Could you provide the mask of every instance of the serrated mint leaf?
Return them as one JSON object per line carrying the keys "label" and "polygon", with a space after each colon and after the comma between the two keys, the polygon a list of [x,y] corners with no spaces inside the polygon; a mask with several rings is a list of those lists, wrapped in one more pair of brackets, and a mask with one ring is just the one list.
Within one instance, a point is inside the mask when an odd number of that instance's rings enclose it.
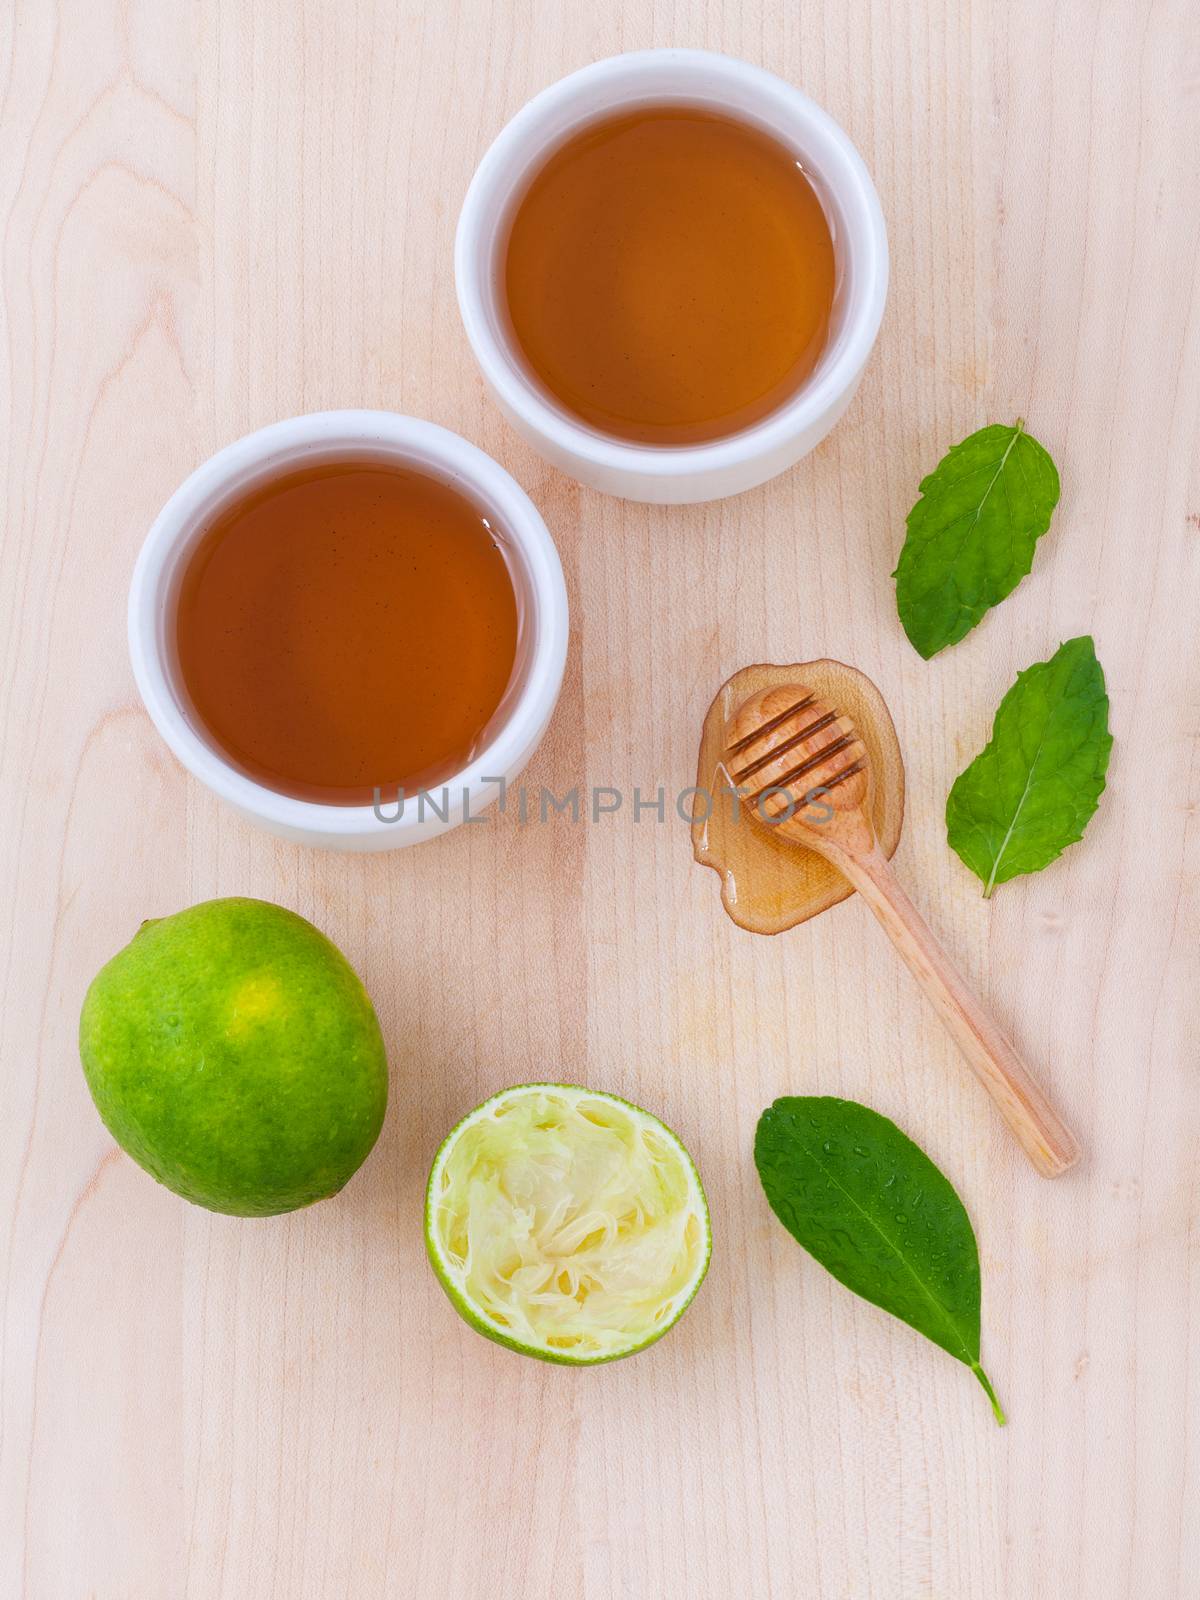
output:
{"label": "serrated mint leaf", "polygon": [[1014,425],[990,425],[955,445],[920,485],[921,496],[907,518],[907,534],[895,572],[898,613],[909,640],[925,659],[959,640],[1030,571],[1037,541],[1047,530],[1060,493],[1059,475],[1051,457],[1019,421]]}
{"label": "serrated mint leaf", "polygon": [[931,1159],[890,1120],[860,1103],[828,1097],[788,1097],[777,1100],[759,1119],[754,1150],[756,1166],[771,1209],[796,1240],[844,1286],[910,1325],[973,1370],[989,1397],[998,1423],[1006,1420],[980,1361],[980,1271],[976,1241],[967,1213],[953,1186]]}
{"label": "serrated mint leaf", "polygon": [[1051,658],[1022,671],[998,708],[989,743],[955,781],[946,804],[947,841],[968,867],[984,882],[984,896],[989,898],[995,885],[1018,875],[1038,871],[1058,857],[1064,848],[1080,839],[1103,791],[1112,742],[1108,729],[1108,703],[1104,675],[1089,635],[1066,641]]}

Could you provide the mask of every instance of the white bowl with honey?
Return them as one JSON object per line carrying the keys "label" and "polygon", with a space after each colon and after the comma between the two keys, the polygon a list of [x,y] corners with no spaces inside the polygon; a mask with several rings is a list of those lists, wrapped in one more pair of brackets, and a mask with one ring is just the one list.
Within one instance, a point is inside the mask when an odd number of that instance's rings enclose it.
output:
{"label": "white bowl with honey", "polygon": [[805,94],[771,73],[721,54],[670,49],[625,54],[587,66],[537,95],[502,130],[478,167],[462,208],[456,239],[456,283],[465,329],[485,379],[508,420],[553,464],[591,487],[632,499],[664,503],[704,501],[743,492],[786,470],[822,440],[850,404],[879,330],[886,294],[889,258],[881,208],[867,168],[845,132]]}
{"label": "white bowl with honey", "polygon": [[169,499],[147,536],[132,578],[128,617],[130,653],[138,688],[154,724],[185,767],[240,812],[285,839],[347,850],[383,850],[424,840],[481,815],[519,774],[547,729],[561,686],[567,648],[567,599],[559,557],[540,513],[507,472],[470,442],[429,422],[379,411],[331,411],[278,422],[238,440],[201,465]]}

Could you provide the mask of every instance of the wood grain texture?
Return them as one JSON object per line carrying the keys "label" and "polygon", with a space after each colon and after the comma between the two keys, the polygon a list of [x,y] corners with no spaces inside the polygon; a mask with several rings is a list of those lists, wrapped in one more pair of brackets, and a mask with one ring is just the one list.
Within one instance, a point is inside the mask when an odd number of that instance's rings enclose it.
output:
{"label": "wood grain texture", "polygon": [[[4,1600],[442,1599],[1160,1600],[1193,1594],[1200,1562],[1198,838],[1196,600],[1200,590],[1200,34],[1191,0],[438,0],[9,0],[0,10],[3,537],[0,1101],[0,1592]],[[335,858],[279,844],[245,826],[179,771],[139,708],[125,654],[123,605],[133,557],[157,508],[192,465],[235,435],[285,414],[339,404],[391,406],[453,426],[503,460],[542,507],[562,552],[574,610],[569,680],[529,784],[680,790],[692,781],[698,726],[717,686],[746,661],[839,657],[869,672],[895,714],[909,780],[899,866],[982,991],[992,996],[1089,1152],[1084,1168],[1052,1186],[1034,1176],[951,1056],[954,1049],[856,900],[772,941],[733,928],[679,823],[623,812],[593,826],[496,820],[386,859]],[[450,250],[457,207],[484,145],[528,95],[571,68],[620,49],[670,44],[715,46],[769,66],[805,87],[849,129],[876,175],[890,229],[894,281],[879,348],[851,412],[817,454],[775,484],[725,504],[685,509],[631,507],[580,489],[544,466],[508,431],[483,393],[455,315]],[[145,917],[226,892],[268,896],[317,920],[364,973],[391,1046],[393,1101],[379,1148],[341,1198],[292,1218],[246,1224],[185,1207],[116,1153],[91,1107],[76,1060],[75,1023],[85,983]],[[521,1361],[460,1326],[424,1264],[418,1208],[428,1160],[457,1115],[498,1087],[547,1072],[642,1100],[682,1133],[706,1176],[717,1236],[710,1278],[678,1331],[638,1359],[579,1374]],[[783,1092],[848,1094],[894,1117],[947,1170],[977,1224],[984,1272],[983,1354],[1012,1422],[997,1431],[968,1373],[825,1277],[770,1218],[750,1161],[757,1112]],[[943,800],[1017,670],[1080,631],[1094,632],[1114,705],[1110,786],[1082,845],[987,903],[944,843]],[[1064,497],[1030,578],[960,646],[925,664],[904,641],[889,580],[919,476],[971,427],[1021,414],[1060,464]]]}

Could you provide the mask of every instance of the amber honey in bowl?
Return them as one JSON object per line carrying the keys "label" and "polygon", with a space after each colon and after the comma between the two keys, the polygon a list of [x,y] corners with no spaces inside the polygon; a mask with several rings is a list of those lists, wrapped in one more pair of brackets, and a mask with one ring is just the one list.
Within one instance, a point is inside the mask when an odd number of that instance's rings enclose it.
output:
{"label": "amber honey in bowl", "polygon": [[198,541],[181,576],[173,637],[179,674],[193,716],[216,747],[247,776],[280,793],[327,804],[358,805],[441,785],[469,764],[497,723],[517,673],[521,610],[504,534],[495,517],[457,488],[422,469],[397,463],[348,461],[289,470],[261,484],[220,512]]}
{"label": "amber honey in bowl", "polygon": [[643,444],[686,447],[724,438],[768,417],[800,391],[827,346],[836,288],[836,260],[832,232],[818,194],[795,153],[755,126],[709,109],[676,105],[627,110],[590,123],[557,148],[534,174],[515,204],[499,264],[510,338],[534,382],[567,411],[603,433]]}

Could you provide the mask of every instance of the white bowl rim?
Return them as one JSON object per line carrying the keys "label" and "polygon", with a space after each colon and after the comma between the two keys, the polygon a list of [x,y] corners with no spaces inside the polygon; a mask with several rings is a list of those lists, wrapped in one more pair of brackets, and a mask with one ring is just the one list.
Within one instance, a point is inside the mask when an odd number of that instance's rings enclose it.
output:
{"label": "white bowl rim", "polygon": [[[723,53],[698,49],[670,48],[628,52],[590,63],[548,86],[523,105],[503,127],[480,161],[464,199],[455,238],[455,279],[460,311],[468,340],[485,377],[505,405],[554,447],[604,470],[674,479],[713,473],[769,454],[789,443],[828,411],[856,380],[878,334],[886,301],[889,268],[886,228],[878,195],[865,163],[848,135],[828,112],[797,87],[768,70]],[[628,443],[575,422],[549,404],[515,367],[508,351],[494,337],[487,312],[488,240],[483,215],[493,188],[505,180],[519,154],[547,121],[584,91],[601,84],[630,89],[651,81],[667,68],[695,74],[697,85],[725,80],[753,90],[763,104],[779,109],[783,120],[811,129],[833,150],[842,166],[836,185],[822,178],[863,231],[854,248],[855,269],[863,278],[853,317],[832,360],[788,402],[761,421],[728,437],[689,447]],[[546,154],[563,141],[561,136],[544,144]],[[681,98],[675,89],[663,99]],[[596,117],[580,117],[580,126]]]}
{"label": "white bowl rim", "polygon": [[[152,721],[181,764],[219,797],[269,826],[337,841],[379,837],[383,832],[398,845],[419,828],[422,837],[449,829],[488,806],[501,789],[496,779],[514,777],[532,752],[557,702],[565,667],[568,638],[568,599],[559,555],[540,512],[508,472],[482,450],[451,430],[429,421],[382,410],[344,409],[309,413],[268,424],[228,444],[197,467],[172,494],[152,524],[135,564],[128,600],[128,641],[135,681]],[[299,799],[261,785],[230,764],[199,736],[182,713],[162,656],[163,586],[180,552],[223,489],[277,457],[281,468],[298,463],[305,448],[322,451],[341,445],[351,449],[375,448],[437,467],[494,511],[526,565],[536,623],[525,680],[506,720],[476,759],[431,792],[448,791],[449,820],[432,830],[408,797],[402,816],[382,823],[373,806],[346,806]]]}

